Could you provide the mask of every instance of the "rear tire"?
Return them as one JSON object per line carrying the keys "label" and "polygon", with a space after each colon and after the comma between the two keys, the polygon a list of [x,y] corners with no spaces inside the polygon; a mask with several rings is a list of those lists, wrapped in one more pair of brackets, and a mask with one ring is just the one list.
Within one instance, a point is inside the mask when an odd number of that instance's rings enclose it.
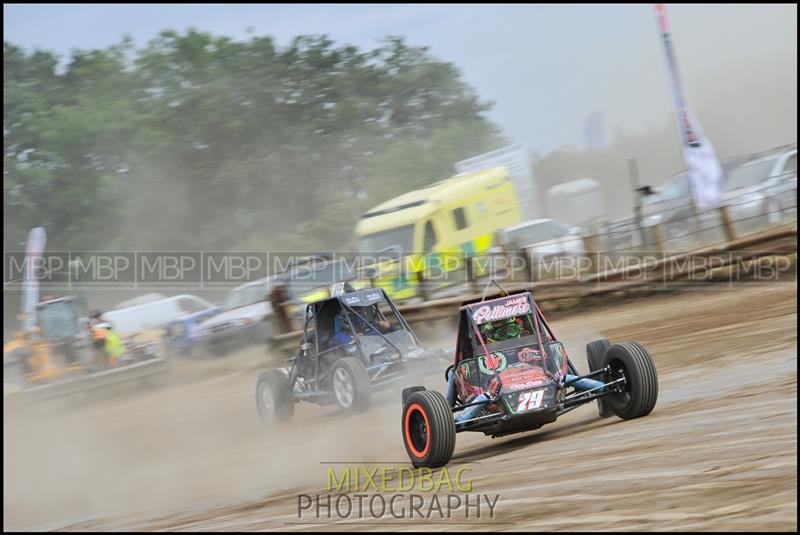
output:
{"label": "rear tire", "polygon": [[402,404],[405,405],[407,400],[413,393],[426,390],[425,386],[412,386],[403,389],[401,395]]}
{"label": "rear tire", "polygon": [[619,417],[626,420],[644,416],[650,413],[655,406],[658,395],[658,379],[654,362],[648,351],[640,344],[636,342],[626,342],[611,346],[605,353],[603,363],[611,367],[611,380],[624,376],[627,380],[622,392],[609,394],[604,398],[613,412]]}
{"label": "rear tire", "polygon": [[283,372],[277,369],[269,369],[262,372],[259,376],[256,389],[256,403],[260,417],[265,426],[270,427],[288,421],[294,414],[294,399],[291,386],[287,377]]}
{"label": "rear tire", "polygon": [[412,393],[403,405],[402,430],[404,445],[414,467],[422,467],[435,468],[444,466],[450,461],[455,447],[456,433],[453,415],[444,396],[440,392],[424,390]]}
{"label": "rear tire", "polygon": [[372,398],[372,386],[370,377],[362,361],[356,357],[345,357],[337,360],[331,370],[331,386],[336,403],[342,410],[360,412],[370,406]]}
{"label": "rear tire", "polygon": [[[602,338],[591,342],[586,345],[587,361],[590,373],[603,368],[603,360],[605,353],[611,345],[608,339]],[[597,399],[599,416],[602,418],[610,417],[614,414],[605,396]]]}

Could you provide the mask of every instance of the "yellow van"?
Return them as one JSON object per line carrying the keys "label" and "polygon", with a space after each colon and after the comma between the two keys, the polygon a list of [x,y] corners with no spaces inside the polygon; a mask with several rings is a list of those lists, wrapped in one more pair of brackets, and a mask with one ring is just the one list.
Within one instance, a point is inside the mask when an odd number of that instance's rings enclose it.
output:
{"label": "yellow van", "polygon": [[355,230],[360,255],[396,255],[399,260],[391,266],[381,261],[376,285],[381,287],[395,300],[407,299],[417,294],[417,272],[424,272],[427,279],[433,265],[446,272],[457,268],[460,264],[453,261],[467,254],[484,254],[493,244],[495,233],[498,229],[522,222],[522,215],[518,198],[513,184],[506,169],[499,167],[453,177],[433,184],[425,188],[407,193],[385,202],[364,213]]}

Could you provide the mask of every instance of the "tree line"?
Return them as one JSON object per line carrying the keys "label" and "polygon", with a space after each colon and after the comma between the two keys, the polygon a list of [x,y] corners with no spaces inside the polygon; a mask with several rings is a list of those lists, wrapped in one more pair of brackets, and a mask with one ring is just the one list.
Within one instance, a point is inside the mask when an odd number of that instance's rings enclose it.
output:
{"label": "tree line", "polygon": [[485,115],[492,105],[480,99],[453,64],[436,59],[425,47],[410,46],[400,37],[387,37],[370,51],[335,43],[326,36],[299,36],[282,48],[269,36],[255,36],[242,41],[191,30],[184,33],[167,30],[138,50],[128,38],[109,48],[74,52],[64,61],[50,51],[29,51],[4,41],[4,249],[20,250],[30,227],[44,226],[48,233],[48,248],[55,250],[220,250],[255,249],[314,250],[351,245],[353,227],[364,210],[390,197],[452,175],[454,161],[501,146],[506,141]]}

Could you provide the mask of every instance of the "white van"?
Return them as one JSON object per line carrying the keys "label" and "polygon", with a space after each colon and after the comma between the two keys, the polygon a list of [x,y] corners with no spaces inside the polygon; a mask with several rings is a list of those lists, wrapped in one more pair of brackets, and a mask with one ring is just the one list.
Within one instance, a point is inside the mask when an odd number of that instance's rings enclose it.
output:
{"label": "white van", "polygon": [[184,294],[129,307],[104,312],[103,317],[113,323],[115,329],[122,334],[165,327],[178,317],[216,308],[213,304],[195,295]]}

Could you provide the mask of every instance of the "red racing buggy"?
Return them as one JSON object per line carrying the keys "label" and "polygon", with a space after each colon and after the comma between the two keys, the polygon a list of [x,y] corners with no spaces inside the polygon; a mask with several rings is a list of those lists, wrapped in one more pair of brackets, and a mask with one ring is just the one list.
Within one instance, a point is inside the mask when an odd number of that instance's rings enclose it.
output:
{"label": "red racing buggy", "polygon": [[456,432],[477,431],[496,437],[535,429],[584,404],[597,400],[602,418],[614,414],[623,419],[632,419],[649,414],[655,406],[658,393],[658,379],[653,359],[641,344],[634,342],[611,344],[605,338],[587,344],[588,373],[581,376],[528,291],[510,293],[503,291],[505,295],[464,302],[460,308],[458,334],[454,363],[446,371],[447,386],[446,395],[417,386],[403,389],[402,433],[406,450],[414,466],[439,467],[448,463],[454,453]]}

